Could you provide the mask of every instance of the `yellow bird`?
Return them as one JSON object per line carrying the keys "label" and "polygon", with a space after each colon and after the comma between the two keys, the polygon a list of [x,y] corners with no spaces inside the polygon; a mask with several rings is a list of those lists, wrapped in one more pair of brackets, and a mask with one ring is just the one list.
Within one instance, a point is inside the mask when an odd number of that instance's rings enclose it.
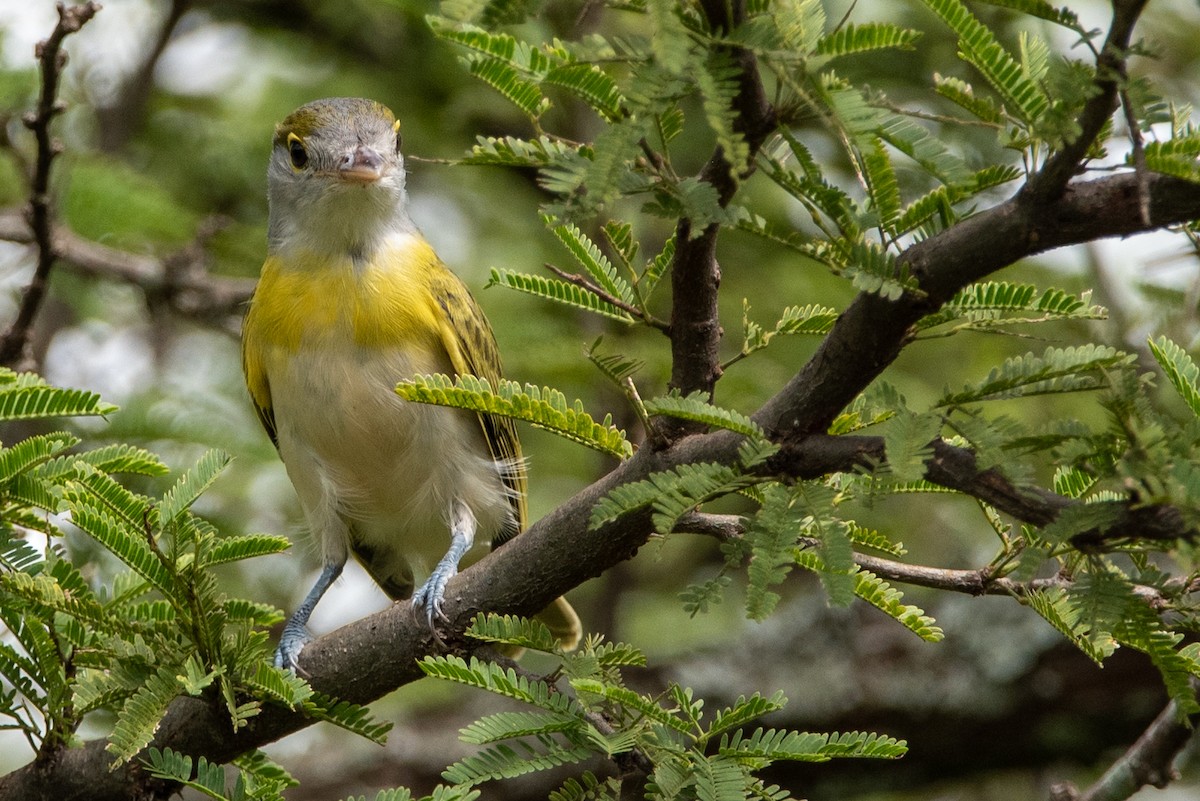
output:
{"label": "yellow bird", "polygon": [[[309,635],[307,620],[352,553],[393,600],[413,597],[433,626],[440,615],[445,588],[478,535],[497,546],[522,530],[526,522],[525,471],[519,442],[511,419],[403,401],[394,391],[397,382],[419,373],[471,374],[496,384],[501,374],[500,356],[489,323],[462,281],[443,264],[409,217],[398,122],[388,108],[365,99],[333,98],[303,105],[276,127],[268,172],[269,204],[268,254],[243,327],[243,365],[250,396],[286,467],[313,536],[319,541],[324,567],[315,585],[286,624],[274,662],[293,671]],[[567,649],[580,639],[580,623],[572,607],[561,598],[539,615]],[[414,592],[414,568],[433,563],[427,580]]]}

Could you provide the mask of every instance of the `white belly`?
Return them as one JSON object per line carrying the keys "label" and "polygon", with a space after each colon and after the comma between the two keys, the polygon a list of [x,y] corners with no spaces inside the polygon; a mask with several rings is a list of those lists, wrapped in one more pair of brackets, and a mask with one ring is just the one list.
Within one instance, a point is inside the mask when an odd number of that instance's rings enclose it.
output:
{"label": "white belly", "polygon": [[410,563],[423,571],[441,558],[449,543],[449,518],[455,500],[465,503],[478,521],[478,536],[486,543],[511,519],[510,505],[498,466],[492,461],[475,414],[401,400],[394,392],[395,383],[416,373],[450,372],[449,365],[399,349],[381,350],[325,341],[318,353],[304,349],[290,354],[274,353],[267,366],[280,452],[314,535],[318,538],[326,561],[343,561],[352,549],[381,583],[411,573]]}

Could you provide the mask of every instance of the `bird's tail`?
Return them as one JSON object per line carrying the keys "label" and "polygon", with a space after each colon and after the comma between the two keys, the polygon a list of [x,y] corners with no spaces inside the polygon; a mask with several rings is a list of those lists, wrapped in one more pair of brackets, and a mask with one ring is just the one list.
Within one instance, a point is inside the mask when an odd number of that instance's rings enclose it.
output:
{"label": "bird's tail", "polygon": [[570,651],[577,647],[582,635],[582,626],[579,617],[568,601],[562,597],[558,597],[552,604],[541,611],[535,617],[549,628],[564,650]]}

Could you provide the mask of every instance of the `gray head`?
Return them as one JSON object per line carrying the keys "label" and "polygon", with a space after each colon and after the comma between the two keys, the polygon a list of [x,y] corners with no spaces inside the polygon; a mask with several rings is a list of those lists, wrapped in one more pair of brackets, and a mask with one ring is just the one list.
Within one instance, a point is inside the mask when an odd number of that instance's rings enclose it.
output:
{"label": "gray head", "polygon": [[403,159],[400,152],[399,122],[388,108],[374,101],[357,98],[331,98],[311,102],[297,109],[276,127],[268,174],[270,210],[269,242],[272,252],[292,247],[319,252],[352,252],[360,255],[372,249],[389,233],[413,230],[407,211]]}

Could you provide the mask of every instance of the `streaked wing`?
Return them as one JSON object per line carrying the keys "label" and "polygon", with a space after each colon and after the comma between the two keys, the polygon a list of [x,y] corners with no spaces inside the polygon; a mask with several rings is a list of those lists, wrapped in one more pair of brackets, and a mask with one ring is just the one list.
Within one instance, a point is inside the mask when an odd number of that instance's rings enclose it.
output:
{"label": "streaked wing", "polygon": [[[449,355],[456,374],[470,374],[489,382],[493,389],[497,389],[502,375],[500,354],[491,327],[479,306],[461,280],[443,266],[432,278],[431,288],[446,318],[441,333],[444,347]],[[501,474],[506,485],[512,492],[510,499],[517,524],[516,530],[502,529],[493,539],[493,547],[500,545],[524,528],[526,523],[526,477],[520,445],[514,422],[511,418],[480,413],[479,420],[493,459],[506,467]]]}

